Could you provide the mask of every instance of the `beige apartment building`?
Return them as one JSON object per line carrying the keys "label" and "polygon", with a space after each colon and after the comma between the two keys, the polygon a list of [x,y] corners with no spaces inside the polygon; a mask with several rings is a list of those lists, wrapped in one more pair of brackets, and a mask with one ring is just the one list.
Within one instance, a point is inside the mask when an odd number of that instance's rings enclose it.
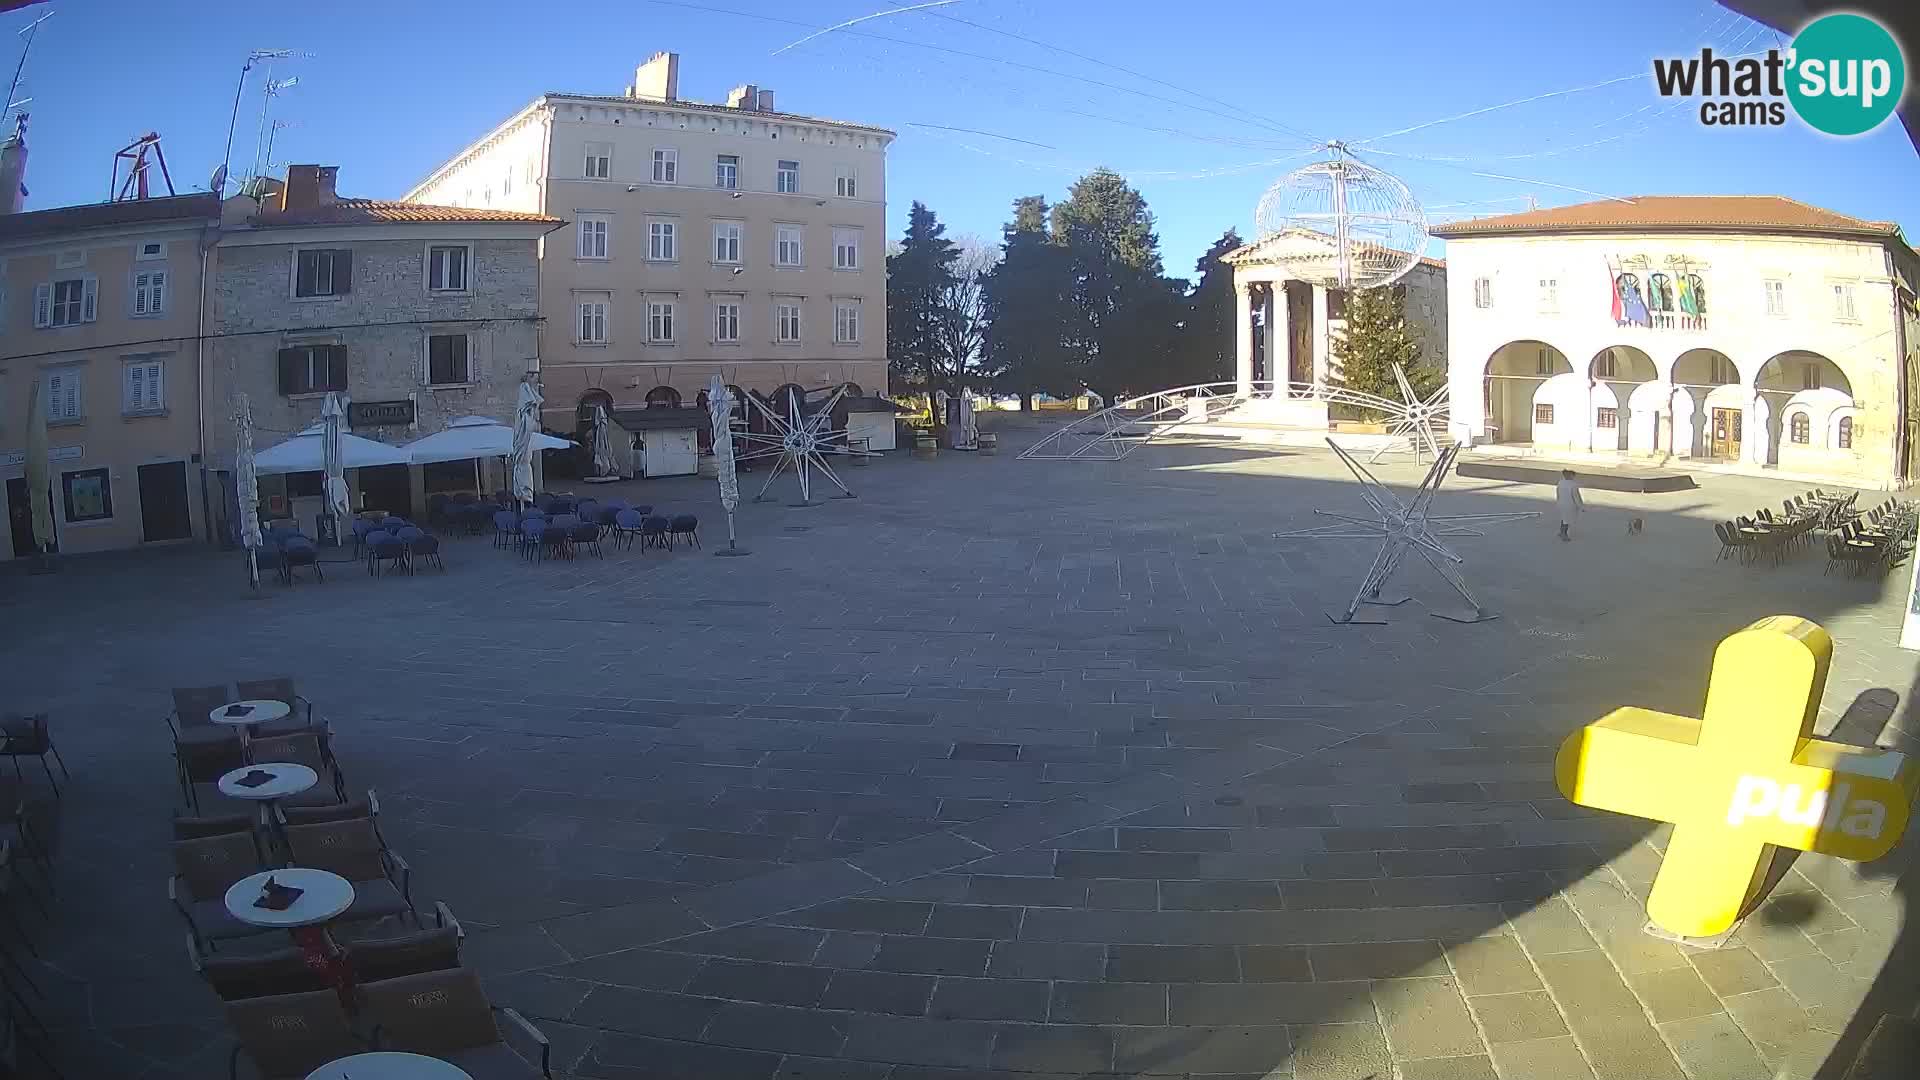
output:
{"label": "beige apartment building", "polygon": [[24,466],[29,402],[37,385],[46,392],[51,501],[58,550],[73,554],[189,540],[205,526],[201,457],[199,300],[206,248],[220,213],[215,196],[203,194],[19,212],[17,199],[8,200],[0,214],[0,481],[4,482],[9,526],[0,540],[0,558],[30,555],[33,538]]}
{"label": "beige apartment building", "polygon": [[736,387],[768,394],[789,384],[809,389],[850,381],[869,394],[886,392],[885,263],[885,157],[892,131],[776,111],[773,92],[749,85],[736,88],[723,106],[680,99],[677,53],[660,53],[641,66],[623,96],[545,93],[435,171],[404,195],[405,201],[542,214],[572,223],[543,241],[540,280],[542,377],[551,427],[571,431],[582,411],[597,403],[622,408],[692,404],[714,373]]}

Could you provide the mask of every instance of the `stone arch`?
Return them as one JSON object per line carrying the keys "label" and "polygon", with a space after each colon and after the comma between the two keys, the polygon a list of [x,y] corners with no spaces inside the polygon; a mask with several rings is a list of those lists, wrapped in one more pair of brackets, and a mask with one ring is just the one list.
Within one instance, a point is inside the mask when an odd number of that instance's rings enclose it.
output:
{"label": "stone arch", "polygon": [[[1813,450],[1817,435],[1824,436],[1832,412],[1843,405],[1850,407],[1854,394],[1846,372],[1829,357],[1813,351],[1793,349],[1774,354],[1756,370],[1751,385],[1758,422],[1753,427],[1753,434],[1764,432],[1764,440],[1758,441],[1749,459],[1759,464],[1781,465],[1782,443],[1790,444],[1789,456],[1798,456]],[[1805,444],[1791,443],[1790,415],[1798,406],[1808,413],[1809,439]]]}
{"label": "stone arch", "polygon": [[679,408],[682,404],[682,399],[678,390],[671,386],[665,385],[659,385],[649,390],[645,397],[645,408]]}
{"label": "stone arch", "polygon": [[1533,415],[1536,393],[1550,379],[1575,373],[1572,364],[1561,350],[1543,341],[1524,339],[1503,344],[1490,354],[1484,371],[1483,396],[1487,433],[1492,442],[1524,443],[1533,441]]}
{"label": "stone arch", "polygon": [[[1655,362],[1644,350],[1631,346],[1608,346],[1597,351],[1589,361],[1587,375],[1596,389],[1605,385],[1611,392],[1612,402],[1603,404],[1599,400],[1607,395],[1595,394],[1594,413],[1586,418],[1592,426],[1592,450],[1655,450],[1659,432],[1655,419],[1657,407],[1635,411],[1634,396],[1642,385],[1660,382],[1660,374]],[[1601,409],[1612,409],[1612,413],[1601,413]]]}
{"label": "stone arch", "polygon": [[[1726,442],[1738,431],[1744,435],[1744,417],[1751,399],[1738,363],[1728,354],[1713,348],[1694,348],[1681,353],[1673,363],[1669,380],[1673,388],[1671,403],[1672,446],[1676,455],[1705,458],[1731,449]],[[1725,437],[1716,441],[1714,432],[1721,431]],[[1716,428],[1715,410],[1721,411]],[[1740,417],[1738,429],[1735,417]]]}
{"label": "stone arch", "polygon": [[593,388],[582,393],[576,406],[576,431],[584,431],[590,429],[594,421],[594,411],[596,407],[605,407],[610,416],[615,407],[614,399],[605,389]]}

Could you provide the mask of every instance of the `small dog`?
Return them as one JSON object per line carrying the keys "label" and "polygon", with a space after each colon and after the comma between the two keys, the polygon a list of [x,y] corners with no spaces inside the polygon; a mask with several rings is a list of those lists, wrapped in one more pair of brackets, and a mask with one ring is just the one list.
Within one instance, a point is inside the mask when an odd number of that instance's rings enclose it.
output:
{"label": "small dog", "polygon": [[1642,517],[1637,516],[1630,518],[1627,527],[1627,535],[1632,536],[1641,535],[1644,530],[1644,522]]}

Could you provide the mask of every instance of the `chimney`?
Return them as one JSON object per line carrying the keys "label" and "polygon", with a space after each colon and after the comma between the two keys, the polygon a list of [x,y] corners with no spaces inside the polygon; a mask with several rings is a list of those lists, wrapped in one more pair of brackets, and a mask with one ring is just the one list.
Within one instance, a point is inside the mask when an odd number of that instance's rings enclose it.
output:
{"label": "chimney", "polygon": [[679,58],[677,53],[663,51],[656,53],[636,69],[633,85],[629,89],[629,96],[672,102],[677,100]]}
{"label": "chimney", "polygon": [[337,166],[289,165],[286,182],[280,193],[279,209],[284,212],[312,210],[331,205],[337,201],[336,190]]}
{"label": "chimney", "polygon": [[774,91],[763,89],[757,92],[757,110],[763,112],[775,112]]}
{"label": "chimney", "polygon": [[732,88],[729,92],[725,103],[727,107],[753,111],[757,106],[757,87],[753,84],[743,84]]}
{"label": "chimney", "polygon": [[22,211],[26,194],[24,179],[28,153],[25,135],[29,114],[23,112],[16,115],[16,130],[0,144],[0,214],[14,214]]}

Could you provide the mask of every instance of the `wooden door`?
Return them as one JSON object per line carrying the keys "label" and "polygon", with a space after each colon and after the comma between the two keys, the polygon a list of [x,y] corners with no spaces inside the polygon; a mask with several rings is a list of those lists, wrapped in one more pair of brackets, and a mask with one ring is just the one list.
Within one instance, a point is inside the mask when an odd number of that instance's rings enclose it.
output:
{"label": "wooden door", "polygon": [[1736,409],[1714,408],[1711,417],[1710,457],[1738,460],[1741,452],[1743,411]]}
{"label": "wooden door", "polygon": [[192,535],[185,463],[180,462],[139,465],[137,472],[144,540],[148,542],[184,539]]}

